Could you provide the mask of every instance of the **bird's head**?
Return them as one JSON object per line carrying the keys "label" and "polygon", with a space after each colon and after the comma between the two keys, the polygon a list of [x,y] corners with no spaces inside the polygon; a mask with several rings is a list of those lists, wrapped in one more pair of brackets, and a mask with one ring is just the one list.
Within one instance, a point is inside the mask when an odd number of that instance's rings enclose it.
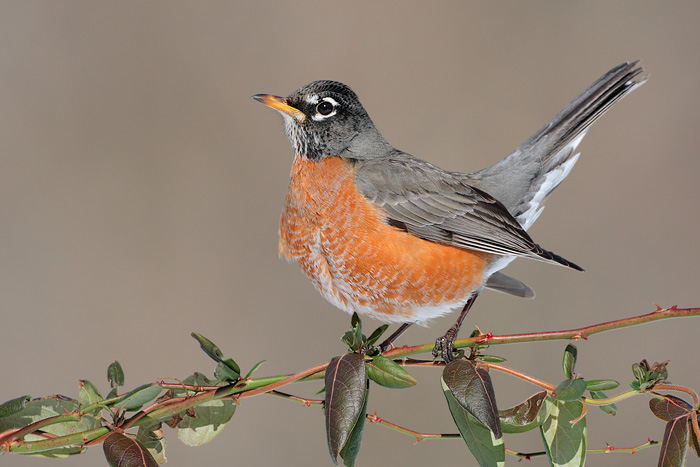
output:
{"label": "bird's head", "polygon": [[267,94],[259,94],[251,96],[256,100],[278,111],[284,117],[285,129],[296,154],[317,161],[327,157],[343,157],[351,159],[360,159],[383,153],[392,149],[377,130],[354,92],[347,85],[333,81],[322,80],[310,83],[295,91],[285,98]]}

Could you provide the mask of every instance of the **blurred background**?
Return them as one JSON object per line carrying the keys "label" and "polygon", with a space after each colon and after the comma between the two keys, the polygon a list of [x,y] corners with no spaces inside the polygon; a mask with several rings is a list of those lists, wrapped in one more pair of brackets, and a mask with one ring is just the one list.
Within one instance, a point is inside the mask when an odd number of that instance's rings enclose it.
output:
{"label": "blurred background", "polygon": [[[386,138],[396,147],[451,170],[474,171],[490,165],[509,153],[605,71],[626,60],[642,59],[651,80],[599,120],[580,146],[583,156],[530,232],[538,243],[584,266],[585,274],[526,260],[518,260],[507,270],[537,290],[531,302],[489,292],[480,297],[463,328],[464,337],[474,325],[496,334],[566,329],[652,312],[654,305],[700,307],[699,124],[700,2],[584,2],[137,2],[3,2],[0,8],[0,328],[0,402],[24,394],[77,396],[79,378],[91,380],[107,394],[106,368],[114,359],[121,361],[129,389],[165,376],[184,378],[196,370],[211,374],[215,366],[189,334],[196,330],[213,340],[246,371],[258,361],[267,360],[257,375],[290,374],[324,362],[346,349],[339,339],[350,319],[322,299],[296,266],[277,258],[277,228],[293,155],[278,114],[249,99],[255,92],[285,95],[313,79],[334,79],[351,85]],[[270,396],[246,399],[222,434],[201,449],[184,447],[166,427],[168,465],[227,463],[265,465],[329,465],[322,411]],[[700,390],[696,352],[700,318],[664,321],[581,340],[576,371],[588,379],[613,378],[627,388],[633,362],[670,360],[670,381]],[[421,432],[456,432],[439,385],[439,370],[413,369],[420,385],[404,392],[372,386],[368,408],[388,420]],[[423,465],[432,461],[474,463],[462,441],[425,441],[413,446],[413,439],[380,426],[367,426],[358,465]],[[588,417],[589,448],[627,447],[663,437],[664,423],[650,414],[646,395],[619,404],[616,418],[592,408]],[[566,341],[490,348],[512,367],[555,385],[562,379],[560,360]],[[64,462],[3,455],[1,465],[106,465],[100,446]],[[493,375],[500,408],[523,401],[538,388],[499,374]],[[589,465],[651,465],[657,461],[658,447],[634,455],[590,455]],[[407,333],[401,344],[430,343],[454,322],[453,315]],[[522,451],[542,450],[538,433],[506,437],[507,447]],[[307,382],[287,389],[311,398],[321,385]],[[380,323],[365,320],[369,332]]]}

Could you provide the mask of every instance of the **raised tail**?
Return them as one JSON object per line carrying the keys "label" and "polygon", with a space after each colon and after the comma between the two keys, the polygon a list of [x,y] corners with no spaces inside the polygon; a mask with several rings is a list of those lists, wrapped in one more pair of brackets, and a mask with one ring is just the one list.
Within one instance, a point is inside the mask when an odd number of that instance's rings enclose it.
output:
{"label": "raised tail", "polygon": [[[467,183],[483,190],[502,202],[525,230],[529,228],[542,211],[546,199],[568,174],[580,156],[575,151],[590,126],[615,103],[645,82],[646,76],[639,77],[643,70],[636,61],[617,66],[601,77],[570,103],[544,126],[506,158],[486,169],[466,175]],[[515,279],[496,271],[488,280],[485,287],[519,297],[534,298],[532,289]],[[535,252],[536,259],[557,263],[576,270],[583,270],[581,267],[551,252],[542,249],[539,253]],[[506,266],[513,258],[508,258],[500,261],[498,269]]]}
{"label": "raised tail", "polygon": [[499,162],[488,168],[468,175],[468,183],[485,191],[503,203],[524,229],[528,229],[540,214],[545,200],[569,173],[579,156],[575,151],[590,126],[614,104],[646,81],[646,76],[639,77],[643,70],[638,61],[618,65],[601,77],[556,115],[543,127],[511,154]]}

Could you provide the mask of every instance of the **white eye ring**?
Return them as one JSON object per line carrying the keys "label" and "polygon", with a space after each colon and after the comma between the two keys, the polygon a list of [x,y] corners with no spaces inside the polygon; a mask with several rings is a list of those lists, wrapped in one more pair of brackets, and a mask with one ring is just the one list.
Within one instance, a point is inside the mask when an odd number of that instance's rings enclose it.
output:
{"label": "white eye ring", "polygon": [[337,113],[338,103],[333,99],[329,97],[325,97],[317,104],[316,109],[316,113],[311,117],[315,121],[320,121],[328,118],[333,116]]}

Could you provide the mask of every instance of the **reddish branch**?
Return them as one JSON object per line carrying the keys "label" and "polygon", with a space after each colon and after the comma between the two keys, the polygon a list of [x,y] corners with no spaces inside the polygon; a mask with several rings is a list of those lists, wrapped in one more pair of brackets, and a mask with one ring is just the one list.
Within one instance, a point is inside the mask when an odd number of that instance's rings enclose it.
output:
{"label": "reddish branch", "polygon": [[[696,316],[700,315],[700,308],[678,308],[674,306],[667,309],[659,308],[655,311],[644,315],[621,319],[570,330],[540,332],[495,336],[490,334],[484,334],[474,337],[455,341],[454,348],[472,347],[479,345],[493,345],[552,340],[571,340],[586,339],[592,335],[603,332],[637,325],[665,319]],[[398,347],[383,353],[386,358],[399,358],[432,351],[434,344],[426,344],[422,345]]]}

